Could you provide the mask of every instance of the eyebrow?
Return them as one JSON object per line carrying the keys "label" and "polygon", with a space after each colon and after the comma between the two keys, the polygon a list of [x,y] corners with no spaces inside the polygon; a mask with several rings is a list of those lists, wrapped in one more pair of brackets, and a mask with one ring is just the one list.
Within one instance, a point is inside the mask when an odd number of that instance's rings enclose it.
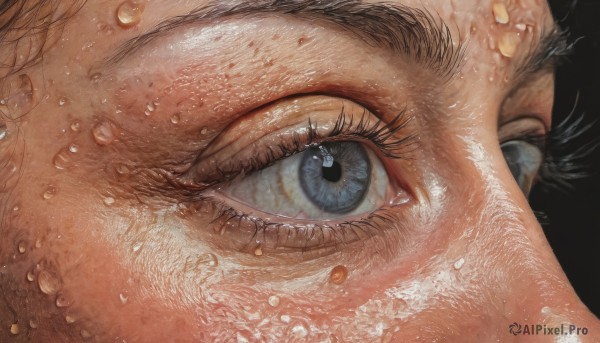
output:
{"label": "eyebrow", "polygon": [[371,46],[380,47],[408,57],[427,68],[435,71],[443,77],[450,77],[458,70],[464,54],[464,49],[460,39],[455,43],[449,28],[440,17],[423,10],[399,4],[377,3],[365,3],[360,0],[335,0],[331,1],[309,0],[261,0],[257,1],[243,1],[233,5],[229,2],[215,1],[184,14],[164,20],[149,31],[127,41],[119,47],[106,61],[108,65],[120,62],[158,37],[163,36],[177,28],[193,23],[209,23],[216,19],[273,14],[291,15],[299,18],[327,22],[353,34]]}

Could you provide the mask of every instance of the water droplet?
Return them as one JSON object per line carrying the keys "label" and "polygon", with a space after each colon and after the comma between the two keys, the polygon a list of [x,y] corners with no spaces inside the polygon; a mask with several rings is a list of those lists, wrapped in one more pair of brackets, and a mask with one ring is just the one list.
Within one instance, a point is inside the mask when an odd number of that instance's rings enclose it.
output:
{"label": "water droplet", "polygon": [[71,154],[67,149],[63,148],[55,155],[53,159],[53,163],[54,167],[60,170],[62,170],[66,169],[70,166],[72,162],[72,158]]}
{"label": "water droplet", "polygon": [[21,254],[25,253],[26,249],[25,243],[23,242],[19,242],[18,246],[18,250]]}
{"label": "water droplet", "polygon": [[102,75],[99,73],[95,73],[90,76],[90,81],[94,84],[100,83],[99,82]]}
{"label": "water droplet", "polygon": [[32,273],[34,272],[28,271],[26,276],[27,280],[31,282],[34,281],[35,277],[36,276]]}
{"label": "water droplet", "polygon": [[40,239],[36,239],[35,246],[35,247],[39,249],[40,248],[42,247],[42,243]]}
{"label": "water droplet", "polygon": [[136,252],[140,250],[142,246],[142,243],[140,242],[136,242],[133,246],[132,248],[133,252]]}
{"label": "water droplet", "polygon": [[268,298],[268,302],[270,306],[275,307],[279,306],[280,300],[281,299],[277,296],[273,295]]}
{"label": "water droplet", "polygon": [[453,264],[454,269],[458,270],[461,269],[465,262],[464,258],[460,258],[459,260],[455,261],[454,266]]}
{"label": "water droplet", "polygon": [[516,25],[515,23],[515,28],[520,31],[525,31],[527,29],[527,25],[523,23],[517,23]]}
{"label": "water droplet", "polygon": [[338,265],[331,270],[329,277],[330,282],[334,283],[335,284],[341,284],[345,282],[348,276],[348,271],[346,267],[341,265]]}
{"label": "water droplet", "polygon": [[108,196],[103,199],[103,203],[107,206],[111,206],[115,203],[115,199],[112,197]]}
{"label": "water droplet", "polygon": [[517,48],[520,43],[520,38],[518,34],[513,32],[506,32],[501,38],[498,44],[498,47],[501,54],[509,59],[515,55]]}
{"label": "water droplet", "polygon": [[292,334],[297,338],[303,338],[307,336],[308,334],[308,332],[306,328],[302,325],[297,325],[292,328]]}
{"label": "water droplet", "polygon": [[77,153],[79,148],[78,147],[76,144],[71,144],[68,149],[72,153]]}
{"label": "water droplet", "polygon": [[80,332],[81,337],[85,339],[91,338],[92,336],[92,334],[88,331],[84,329],[83,328]]}
{"label": "water droplet", "polygon": [[65,321],[69,324],[71,324],[75,322],[76,320],[75,316],[71,314],[67,314],[65,317]]}
{"label": "water droplet", "polygon": [[67,98],[65,97],[61,97],[58,102],[58,104],[61,108],[62,107],[67,103]]}
{"label": "water droplet", "polygon": [[119,296],[120,301],[123,305],[127,303],[128,299],[128,296],[122,293],[120,293]]}
{"label": "water droplet", "polygon": [[45,191],[42,196],[44,200],[48,200],[52,198],[56,195],[57,190],[55,187],[51,186],[49,186]]}
{"label": "water droplet", "polygon": [[217,256],[211,253],[207,253],[209,254],[206,254],[206,264],[209,266],[214,267],[218,266],[218,260]]}
{"label": "water droplet", "polygon": [[38,326],[37,322],[33,319],[32,318],[29,322],[29,326],[33,329],[36,329]]}
{"label": "water droplet", "polygon": [[254,251],[254,255],[257,256],[262,256],[263,254],[263,252],[261,246],[258,246]]}
{"label": "water droplet", "polygon": [[76,120],[77,121],[73,121],[70,126],[71,131],[76,132],[80,130],[80,122]]}
{"label": "water droplet", "polygon": [[176,124],[178,124],[180,121],[180,114],[178,113],[176,113],[172,115],[170,119],[171,123]]}
{"label": "water droplet", "polygon": [[10,330],[11,334],[16,335],[18,335],[20,333],[20,329],[19,325],[15,323],[11,325]]}
{"label": "water droplet", "polygon": [[117,11],[117,20],[119,25],[126,28],[138,24],[141,20],[143,9],[137,4],[133,3],[130,1],[124,1],[119,7]]}
{"label": "water droplet", "polygon": [[281,315],[280,318],[281,321],[285,323],[290,323],[291,321],[291,319],[289,315]]}
{"label": "water droplet", "polygon": [[208,128],[202,128],[200,132],[202,136],[203,135],[206,135],[208,132]]}
{"label": "water droplet", "polygon": [[7,135],[7,128],[5,124],[0,124],[0,141],[5,139]]}
{"label": "water droplet", "polygon": [[150,116],[156,109],[156,103],[152,101],[146,104],[145,114],[146,116]]}
{"label": "water droplet", "polygon": [[38,285],[42,293],[50,295],[57,293],[60,288],[60,280],[54,275],[48,271],[44,270],[41,270],[38,275]]}
{"label": "water droplet", "polygon": [[63,293],[61,293],[57,295],[57,297],[55,303],[57,307],[62,308],[71,306],[73,302],[72,299]]}
{"label": "water droplet", "polygon": [[492,9],[495,19],[496,22],[500,24],[507,24],[510,20],[510,18],[505,4],[503,3],[494,3]]}
{"label": "water droplet", "polygon": [[94,139],[97,144],[102,146],[107,145],[113,142],[114,138],[113,127],[111,123],[106,121],[100,123],[93,128],[92,132]]}

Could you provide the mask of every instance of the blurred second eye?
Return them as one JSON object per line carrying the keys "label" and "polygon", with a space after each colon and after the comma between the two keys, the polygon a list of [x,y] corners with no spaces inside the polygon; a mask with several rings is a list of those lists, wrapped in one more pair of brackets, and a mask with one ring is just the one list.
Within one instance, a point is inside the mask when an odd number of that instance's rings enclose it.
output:
{"label": "blurred second eye", "polygon": [[376,210],[384,204],[389,184],[388,176],[380,160],[367,148],[360,143],[349,141],[345,142],[330,142],[311,147],[300,153],[279,161],[269,167],[246,176],[221,190],[228,197],[249,207],[254,211],[286,218],[314,220],[325,220],[368,213]]}

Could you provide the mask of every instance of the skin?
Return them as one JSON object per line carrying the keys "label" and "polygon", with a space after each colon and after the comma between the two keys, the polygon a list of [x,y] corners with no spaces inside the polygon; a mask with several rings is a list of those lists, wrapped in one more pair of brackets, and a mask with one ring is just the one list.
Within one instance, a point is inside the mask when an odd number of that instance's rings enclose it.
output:
{"label": "skin", "polygon": [[[8,100],[7,137],[0,142],[4,180],[0,250],[0,336],[3,341],[196,341],[463,342],[560,341],[553,336],[512,336],[507,329],[512,322],[556,326],[573,324],[588,329],[588,335],[568,336],[569,342],[592,342],[600,336],[600,324],[577,297],[552,252],[535,217],[505,162],[498,143],[515,137],[524,128],[544,133],[550,126],[553,92],[553,72],[545,70],[520,83],[514,68],[553,21],[546,3],[532,0],[509,5],[510,26],[495,23],[490,1],[393,1],[438,13],[467,46],[459,71],[448,81],[440,81],[433,71],[418,66],[405,57],[368,45],[333,26],[281,15],[257,16],[190,25],[157,39],[116,65],[101,64],[116,47],[164,19],[205,4],[197,1],[143,3],[141,23],[124,29],[114,16],[121,1],[89,1],[72,16],[45,47],[43,61],[5,78],[2,97]],[[407,107],[413,119],[398,135],[418,134],[418,146],[409,159],[381,158],[395,190],[408,193],[410,201],[388,209],[393,222],[379,222],[377,232],[323,247],[315,245],[302,253],[306,241],[287,241],[287,249],[266,236],[256,245],[248,227],[217,218],[214,206],[166,180],[177,173],[186,182],[208,176],[212,160],[222,164],[233,156],[248,158],[286,134],[306,127],[309,114],[318,113],[319,126],[332,127],[342,107],[361,114],[361,103],[386,121]],[[531,26],[519,35],[514,55],[510,59],[499,53],[499,41],[520,22]],[[226,186],[206,192],[233,206],[261,214],[260,204],[242,204],[229,198]],[[20,75],[27,75],[33,87],[31,102],[19,92]],[[148,102],[156,107],[146,115]],[[329,277],[333,269],[344,272]]]}

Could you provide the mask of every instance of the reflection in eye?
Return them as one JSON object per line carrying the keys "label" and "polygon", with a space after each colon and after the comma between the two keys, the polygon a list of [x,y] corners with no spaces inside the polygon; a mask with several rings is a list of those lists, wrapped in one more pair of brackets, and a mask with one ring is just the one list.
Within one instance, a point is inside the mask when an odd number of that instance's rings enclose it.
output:
{"label": "reflection in eye", "polygon": [[543,162],[543,154],[539,147],[535,145],[522,140],[513,140],[502,144],[501,146],[504,156],[513,176],[526,196],[530,192],[537,174]]}
{"label": "reflection in eye", "polygon": [[378,158],[360,143],[348,141],[346,142],[328,142],[309,148],[303,152],[282,160],[270,167],[254,173],[231,185],[224,192],[235,199],[263,212],[298,219],[330,219],[344,215],[361,214],[373,211],[383,204],[389,184],[387,173]]}

